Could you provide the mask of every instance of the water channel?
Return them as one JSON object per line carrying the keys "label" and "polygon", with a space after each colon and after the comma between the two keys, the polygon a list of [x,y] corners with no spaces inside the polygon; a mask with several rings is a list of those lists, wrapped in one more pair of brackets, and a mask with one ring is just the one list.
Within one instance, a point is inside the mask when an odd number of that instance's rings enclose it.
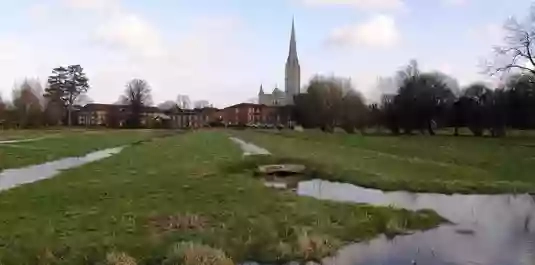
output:
{"label": "water channel", "polygon": [[381,237],[369,242],[353,244],[341,249],[336,257],[326,259],[323,263],[344,265],[373,264],[399,265],[404,264],[431,264],[444,265],[448,264],[529,265],[535,264],[535,201],[533,196],[527,195],[459,195],[425,194],[405,192],[385,192],[378,190],[362,188],[351,184],[336,183],[321,180],[301,181],[295,190],[299,195],[308,196],[326,200],[365,203],[386,206],[390,205],[411,210],[432,209],[455,224],[444,225],[432,230],[397,237],[391,240]]}
{"label": "water channel", "polygon": [[119,153],[125,147],[117,147],[93,152],[80,157],[71,157],[41,164],[18,169],[10,169],[0,172],[0,190],[6,190],[20,185],[34,182],[53,177],[58,174],[63,170],[77,167],[85,164],[103,159]]}
{"label": "water channel", "polygon": [[[335,257],[326,258],[323,263],[329,265],[397,265],[420,264],[445,265],[535,265],[535,197],[527,194],[479,195],[451,195],[426,193],[392,192],[364,188],[350,184],[316,180],[295,182],[280,180],[264,182],[266,186],[278,189],[293,189],[298,195],[313,197],[319,199],[346,202],[364,203],[381,206],[392,206],[412,210],[431,209],[452,222],[431,230],[418,232],[389,239],[382,236],[368,242],[356,243],[342,248]],[[250,149],[261,148],[251,144],[238,139],[232,139],[240,145],[246,154],[256,154]]]}

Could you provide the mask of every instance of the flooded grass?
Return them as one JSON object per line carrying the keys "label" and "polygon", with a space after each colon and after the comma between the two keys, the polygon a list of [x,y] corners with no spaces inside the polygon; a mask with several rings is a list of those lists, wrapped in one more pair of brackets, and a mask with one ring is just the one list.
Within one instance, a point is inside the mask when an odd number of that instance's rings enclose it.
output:
{"label": "flooded grass", "polygon": [[[80,130],[73,131],[44,131],[40,134],[45,136],[42,140],[36,141],[7,144],[0,144],[0,171],[11,168],[18,168],[26,166],[38,164],[63,158],[83,155],[92,151],[113,147],[127,145],[162,135],[166,131],[149,131],[143,130],[139,131],[129,130],[120,131],[102,130],[103,131],[91,130],[86,131]],[[39,131],[23,131],[22,135],[39,135]]]}
{"label": "flooded grass", "polygon": [[[222,132],[199,132],[154,140],[129,147],[113,157],[63,172],[54,178],[4,191],[0,195],[0,264],[34,264],[46,257],[56,261],[47,264],[105,264],[113,261],[117,264],[162,264],[178,257],[179,264],[229,264],[250,261],[281,263],[294,260],[298,261],[313,260],[333,252],[341,245],[373,238],[380,234],[390,235],[435,227],[444,220],[434,213],[426,211],[412,211],[350,203],[323,201],[307,197],[300,197],[291,192],[274,190],[266,187],[242,166],[239,171],[237,166],[243,157],[240,149]],[[196,247],[192,249],[183,245],[175,252],[176,242],[190,242]],[[222,170],[224,163],[230,166]]]}
{"label": "flooded grass", "polygon": [[[338,134],[330,135],[325,134],[285,132],[276,134],[247,131],[231,132],[243,139],[265,148],[271,152],[275,158],[261,158],[276,161],[300,162],[313,168],[314,178],[345,182],[365,187],[387,190],[405,190],[419,192],[460,193],[485,193],[489,194],[500,193],[535,193],[535,181],[532,177],[535,167],[533,160],[533,148],[526,147],[526,142],[535,142],[535,138],[524,137],[507,139],[468,138],[464,137],[459,138],[442,136],[433,137],[427,136],[399,137],[385,136],[365,136]],[[248,161],[253,164],[257,162]]]}
{"label": "flooded grass", "polygon": [[[412,210],[431,209],[451,221],[442,225],[436,229],[394,237],[388,234],[365,243],[357,243],[343,248],[334,259],[345,260],[337,264],[403,264],[438,264],[442,265],[453,264],[480,264],[524,264],[528,257],[533,257],[535,246],[533,239],[535,235],[535,201],[531,195],[451,195],[424,193],[396,192],[384,192],[380,190],[363,188],[351,184],[316,180],[300,181],[297,190],[298,195],[313,197],[317,199],[399,207]],[[387,225],[383,229],[396,233],[400,233],[408,220],[402,218],[388,217],[388,222],[379,222]]]}

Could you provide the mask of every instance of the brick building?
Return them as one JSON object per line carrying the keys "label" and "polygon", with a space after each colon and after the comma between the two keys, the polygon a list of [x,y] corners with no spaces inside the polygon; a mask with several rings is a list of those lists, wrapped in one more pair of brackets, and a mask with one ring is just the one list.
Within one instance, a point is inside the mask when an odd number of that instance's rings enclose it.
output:
{"label": "brick building", "polygon": [[222,110],[221,121],[228,126],[258,125],[283,125],[288,126],[291,120],[290,116],[291,107],[287,106],[268,106],[260,104],[246,103],[240,103],[226,108]]}
{"label": "brick building", "polygon": [[[126,126],[126,122],[130,114],[130,107],[127,105],[105,104],[99,104],[91,103],[80,108],[77,112],[78,124],[84,126],[95,126],[118,127],[122,127]],[[150,106],[146,106],[142,108],[141,117],[141,126],[146,127],[153,127],[154,124],[169,118],[161,110],[156,107]]]}
{"label": "brick building", "polygon": [[220,119],[219,109],[207,107],[207,108],[186,109],[174,108],[170,110],[164,112],[169,118],[169,127],[176,128],[196,128],[207,127],[221,120]]}

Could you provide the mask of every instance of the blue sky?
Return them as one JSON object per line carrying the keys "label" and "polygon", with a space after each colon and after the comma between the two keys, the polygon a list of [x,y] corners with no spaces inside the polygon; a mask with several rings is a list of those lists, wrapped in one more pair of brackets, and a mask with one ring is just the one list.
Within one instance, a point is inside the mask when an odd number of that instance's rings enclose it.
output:
{"label": "blue sky", "polygon": [[155,103],[174,99],[180,94],[189,95],[192,100],[207,100],[219,107],[255,98],[261,82],[267,90],[282,85],[292,17],[295,18],[299,54],[302,70],[302,85],[314,74],[331,74],[351,78],[355,87],[373,100],[381,93],[375,83],[378,76],[390,76],[411,59],[417,59],[424,70],[438,70],[455,76],[462,85],[487,77],[480,75],[480,60],[490,56],[492,46],[500,43],[503,34],[501,27],[509,16],[526,16],[531,0],[473,0],[195,0],[127,0],[27,0],[11,1],[3,0],[0,12],[0,92],[4,98],[9,98],[13,85],[26,77],[35,77],[44,82],[51,69],[60,64],[81,64],[89,75],[92,87],[88,95],[97,102],[111,103],[117,100],[130,78],[144,78],[151,84]]}

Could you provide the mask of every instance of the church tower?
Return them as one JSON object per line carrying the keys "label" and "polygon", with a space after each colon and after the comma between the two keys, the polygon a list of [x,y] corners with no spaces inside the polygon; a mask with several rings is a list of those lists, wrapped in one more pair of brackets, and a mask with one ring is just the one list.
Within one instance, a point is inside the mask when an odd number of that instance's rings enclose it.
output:
{"label": "church tower", "polygon": [[293,97],[300,93],[300,67],[297,52],[294,21],[292,18],[292,24],[289,51],[288,57],[286,62],[285,73],[285,89],[287,104],[293,104]]}

